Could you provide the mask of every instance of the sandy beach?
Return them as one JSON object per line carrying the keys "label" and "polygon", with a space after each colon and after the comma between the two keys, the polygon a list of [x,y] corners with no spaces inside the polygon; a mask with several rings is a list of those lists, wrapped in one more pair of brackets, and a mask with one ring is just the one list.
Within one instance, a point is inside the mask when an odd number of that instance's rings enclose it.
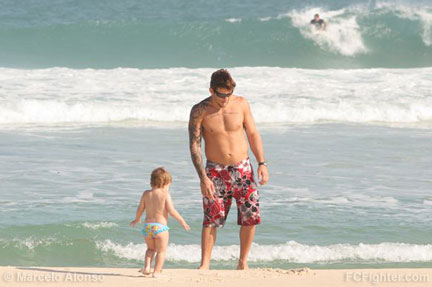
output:
{"label": "sandy beach", "polygon": [[205,271],[190,269],[164,269],[162,274],[158,279],[142,275],[137,268],[107,268],[73,267],[0,267],[1,281],[0,286],[110,286],[206,286],[264,286],[306,286],[310,287],[317,286],[330,286],[334,287],[343,286],[393,286],[397,287],[410,286],[432,286],[432,268],[402,269],[324,269],[315,270],[307,268],[287,269],[262,268],[250,269],[246,271],[228,270],[211,270]]}

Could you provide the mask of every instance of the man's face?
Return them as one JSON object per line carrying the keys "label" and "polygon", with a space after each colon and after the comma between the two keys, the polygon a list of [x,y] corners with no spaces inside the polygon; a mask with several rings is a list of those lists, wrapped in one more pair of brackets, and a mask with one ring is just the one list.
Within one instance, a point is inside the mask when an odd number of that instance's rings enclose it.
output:
{"label": "man's face", "polygon": [[315,15],[314,17],[315,21],[319,21],[320,18],[319,15]]}
{"label": "man's face", "polygon": [[233,92],[233,90],[218,87],[214,89],[210,88],[210,92],[212,95],[213,100],[219,107],[220,108],[226,107],[228,104],[231,96]]}

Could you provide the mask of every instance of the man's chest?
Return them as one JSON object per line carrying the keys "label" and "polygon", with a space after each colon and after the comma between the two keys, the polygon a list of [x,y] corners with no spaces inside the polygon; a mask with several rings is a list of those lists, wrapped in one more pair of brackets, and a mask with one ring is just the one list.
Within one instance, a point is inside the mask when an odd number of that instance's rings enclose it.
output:
{"label": "man's chest", "polygon": [[237,131],[243,129],[243,123],[244,117],[242,111],[232,110],[226,111],[220,111],[216,113],[206,115],[203,120],[203,127],[206,132],[211,133],[215,133],[230,132]]}

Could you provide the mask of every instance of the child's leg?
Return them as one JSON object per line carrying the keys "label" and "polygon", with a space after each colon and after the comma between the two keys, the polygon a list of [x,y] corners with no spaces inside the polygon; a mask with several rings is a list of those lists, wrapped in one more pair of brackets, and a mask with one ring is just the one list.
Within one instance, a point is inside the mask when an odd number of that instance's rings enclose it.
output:
{"label": "child's leg", "polygon": [[166,256],[166,252],[169,240],[169,233],[168,231],[164,231],[159,233],[155,236],[155,242],[156,252],[157,252],[153,276],[161,272],[164,262]]}
{"label": "child's leg", "polygon": [[155,254],[156,250],[155,243],[155,239],[152,238],[152,236],[148,236],[143,238],[145,239],[147,246],[147,248],[145,256],[145,266],[143,272],[145,274],[150,274],[151,264]]}

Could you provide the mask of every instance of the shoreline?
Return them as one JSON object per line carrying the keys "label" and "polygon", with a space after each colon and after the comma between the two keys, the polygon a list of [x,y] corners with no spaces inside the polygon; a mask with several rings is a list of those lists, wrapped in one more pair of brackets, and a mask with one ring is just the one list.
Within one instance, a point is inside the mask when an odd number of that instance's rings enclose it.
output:
{"label": "shoreline", "polygon": [[139,268],[77,267],[34,267],[12,266],[0,266],[1,286],[34,286],[87,286],[114,286],[157,286],[165,287],[174,286],[182,287],[197,286],[260,286],[266,285],[277,286],[316,287],[331,286],[335,287],[342,286],[393,286],[397,287],[410,286],[430,286],[432,282],[432,268],[395,268],[373,269],[320,269],[298,268],[290,269],[268,268],[252,268],[248,270],[208,270],[186,269],[164,269],[160,277],[154,278],[138,273]]}

